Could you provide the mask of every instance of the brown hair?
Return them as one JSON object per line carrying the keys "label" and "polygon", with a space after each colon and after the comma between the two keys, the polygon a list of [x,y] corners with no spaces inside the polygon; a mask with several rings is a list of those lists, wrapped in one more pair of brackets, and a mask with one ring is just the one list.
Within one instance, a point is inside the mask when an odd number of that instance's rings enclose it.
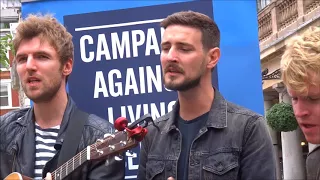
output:
{"label": "brown hair", "polygon": [[69,58],[73,59],[74,46],[72,40],[72,35],[67,31],[65,27],[58,22],[53,16],[48,14],[46,15],[36,15],[30,14],[24,21],[20,22],[16,30],[16,34],[13,41],[14,49],[16,53],[19,48],[21,41],[27,39],[31,39],[35,37],[39,37],[41,41],[47,40],[50,45],[54,47],[58,54],[61,63],[64,64]]}
{"label": "brown hair", "polygon": [[160,26],[166,29],[166,28],[171,25],[183,25],[193,27],[199,29],[202,33],[202,43],[204,48],[207,49],[215,48],[220,46],[220,32],[218,27],[216,23],[209,17],[208,16],[201,13],[190,11],[181,11],[170,15],[161,22]]}
{"label": "brown hair", "polygon": [[308,93],[308,85],[320,85],[320,27],[310,27],[307,31],[300,35],[294,38],[287,44],[286,49],[282,57],[280,65],[281,66],[282,78],[284,83],[288,88],[293,90],[299,93],[306,94]]}

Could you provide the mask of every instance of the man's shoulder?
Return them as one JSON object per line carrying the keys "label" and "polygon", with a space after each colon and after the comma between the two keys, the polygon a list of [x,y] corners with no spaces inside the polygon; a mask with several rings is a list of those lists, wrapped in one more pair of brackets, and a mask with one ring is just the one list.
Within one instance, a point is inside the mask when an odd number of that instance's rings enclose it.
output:
{"label": "man's shoulder", "polygon": [[171,111],[167,113],[166,114],[159,117],[155,119],[155,123],[157,124],[161,124],[167,122],[165,121],[169,120],[170,116],[171,118],[172,111]]}
{"label": "man's shoulder", "polygon": [[87,122],[86,126],[88,126],[98,131],[101,131],[103,133],[110,133],[114,132],[114,128],[113,124],[112,124],[108,121],[94,114],[89,114],[88,118],[88,122]]}
{"label": "man's shoulder", "polygon": [[227,113],[230,114],[237,116],[240,116],[246,119],[246,120],[249,119],[258,119],[263,117],[262,115],[257,113],[258,112],[254,112],[254,111],[242,106],[231,102],[227,102]]}
{"label": "man's shoulder", "polygon": [[1,116],[0,118],[1,124],[0,122],[1,129],[4,126],[8,126],[6,125],[14,123],[19,119],[22,118],[29,110],[31,108],[23,108],[19,109],[13,110]]}
{"label": "man's shoulder", "polygon": [[171,111],[166,114],[159,117],[154,120],[154,126],[153,123],[149,123],[147,129],[148,127],[149,132],[154,132],[152,131],[157,130],[156,132],[160,129],[161,132],[165,127],[167,123],[171,116],[172,111]]}
{"label": "man's shoulder", "polygon": [[11,148],[12,143],[14,143],[14,139],[17,138],[19,133],[21,133],[21,128],[22,130],[23,126],[19,125],[18,121],[25,116],[25,115],[29,110],[31,108],[22,108],[24,109],[19,109],[11,111],[5,114],[0,117],[0,134],[1,140],[0,147],[1,151],[5,150],[6,149]]}

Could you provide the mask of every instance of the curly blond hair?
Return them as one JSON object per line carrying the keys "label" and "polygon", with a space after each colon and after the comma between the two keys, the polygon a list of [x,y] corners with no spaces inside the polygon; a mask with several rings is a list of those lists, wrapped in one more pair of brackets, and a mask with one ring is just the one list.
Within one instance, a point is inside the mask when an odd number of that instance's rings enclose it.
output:
{"label": "curly blond hair", "polygon": [[39,14],[30,14],[24,21],[20,22],[16,30],[16,34],[13,41],[14,49],[16,53],[18,49],[22,40],[26,40],[31,39],[35,37],[39,37],[41,41],[48,41],[49,44],[54,47],[58,54],[61,62],[63,65],[69,58],[73,59],[74,48],[72,40],[72,35],[67,31],[65,27],[61,24],[50,14],[43,15]]}
{"label": "curly blond hair", "polygon": [[311,85],[320,86],[320,27],[310,27],[307,31],[291,40],[287,45],[284,53],[281,60],[280,67],[282,75],[282,79],[285,85],[290,89],[298,93],[305,94],[305,96],[308,92],[308,86]]}

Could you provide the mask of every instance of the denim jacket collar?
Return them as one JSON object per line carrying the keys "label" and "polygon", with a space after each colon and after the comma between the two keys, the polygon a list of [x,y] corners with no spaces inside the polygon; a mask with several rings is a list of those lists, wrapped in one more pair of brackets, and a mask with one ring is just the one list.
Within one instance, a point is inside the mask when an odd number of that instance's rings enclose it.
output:
{"label": "denim jacket collar", "polygon": [[[216,88],[214,88],[214,99],[212,103],[211,108],[209,112],[208,119],[206,123],[206,127],[211,127],[219,129],[226,128],[227,126],[227,102],[224,98]],[[175,122],[177,116],[180,108],[179,101],[177,100],[171,112],[164,116],[159,118],[159,121],[168,119],[164,128],[163,133],[166,133],[174,129],[176,129]]]}
{"label": "denim jacket collar", "polygon": [[[68,122],[73,111],[75,110],[76,106],[75,102],[72,100],[71,96],[68,95],[68,100],[64,114],[62,120],[60,127],[59,133],[58,134],[57,143],[59,143],[61,144],[63,140],[63,136],[68,124]],[[33,123],[35,122],[34,115],[34,107],[31,107],[25,115],[17,120],[17,123],[24,127],[28,126],[29,123]]]}

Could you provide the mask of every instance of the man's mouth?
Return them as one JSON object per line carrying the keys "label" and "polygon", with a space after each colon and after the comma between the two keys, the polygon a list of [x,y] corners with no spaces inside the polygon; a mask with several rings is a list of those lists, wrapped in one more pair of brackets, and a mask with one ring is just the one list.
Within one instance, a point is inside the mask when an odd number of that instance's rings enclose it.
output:
{"label": "man's mouth", "polygon": [[33,78],[28,78],[27,81],[28,84],[34,84],[40,82],[40,79],[32,77]]}
{"label": "man's mouth", "polygon": [[303,127],[308,128],[312,128],[316,126],[317,125],[309,124],[302,124]]}
{"label": "man's mouth", "polygon": [[170,65],[166,67],[165,72],[168,73],[183,73],[183,70],[179,67],[176,65]]}
{"label": "man's mouth", "polygon": [[315,124],[304,123],[300,123],[300,126],[303,131],[307,132],[308,131],[313,131],[316,127],[317,129],[317,125]]}

